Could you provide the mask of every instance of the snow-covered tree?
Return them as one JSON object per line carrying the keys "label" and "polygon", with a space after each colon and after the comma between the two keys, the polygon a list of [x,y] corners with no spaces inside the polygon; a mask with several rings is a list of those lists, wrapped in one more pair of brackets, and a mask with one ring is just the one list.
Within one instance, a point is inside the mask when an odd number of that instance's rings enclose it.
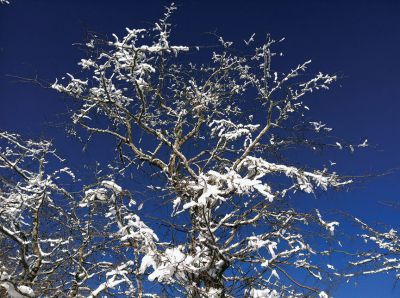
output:
{"label": "snow-covered tree", "polygon": [[[314,197],[321,191],[344,188],[353,181],[341,177],[324,165],[316,166],[318,160],[294,159],[295,153],[313,152],[322,146],[353,151],[357,147],[367,147],[367,142],[357,145],[320,141],[333,130],[318,120],[308,121],[306,99],[320,90],[326,90],[337,79],[335,75],[319,73],[312,77],[307,74],[308,61],[284,72],[277,71],[272,61],[281,56],[273,50],[277,42],[269,37],[258,46],[253,35],[242,47],[241,51],[235,51],[232,42],[219,38],[220,47],[211,52],[192,46],[175,45],[171,39],[170,16],[176,8],[172,4],[161,19],[150,28],[126,29],[126,35],[107,42],[94,38],[86,44],[90,56],[78,62],[81,72],[54,83],[52,88],[74,99],[78,106],[72,113],[73,133],[83,138],[95,135],[106,136],[115,141],[115,159],[94,174],[95,183],[89,184],[65,167],[49,142],[22,141],[18,135],[1,132],[0,162],[1,176],[0,227],[1,239],[9,250],[1,256],[0,286],[14,297],[83,297],[116,296],[137,297],[328,297],[326,288],[335,280],[352,276],[348,271],[340,272],[331,262],[342,243],[335,238],[339,223],[317,209],[303,208],[293,203],[293,198],[301,193]],[[147,171],[146,187],[151,193],[144,204],[134,197],[135,189],[130,188],[130,177],[141,175]],[[361,223],[369,233],[360,237],[376,242],[381,248],[392,250],[383,239],[399,239],[391,234],[381,234]],[[371,254],[357,254],[362,260],[350,260],[356,270]],[[66,187],[64,174],[70,175],[71,188]],[[158,214],[154,211],[160,206],[169,213]]]}
{"label": "snow-covered tree", "polygon": [[0,286],[5,287],[11,296],[19,297],[23,295],[30,297],[36,297],[31,285],[40,282],[40,287],[43,291],[54,282],[60,272],[60,268],[66,260],[69,243],[69,238],[64,227],[68,227],[70,219],[67,202],[61,203],[65,198],[70,199],[70,195],[56,183],[60,175],[71,173],[67,167],[55,170],[46,168],[50,159],[61,161],[52,148],[50,142],[44,141],[37,142],[29,140],[24,142],[18,135],[0,131],[0,238],[2,242],[2,252],[0,266]]}

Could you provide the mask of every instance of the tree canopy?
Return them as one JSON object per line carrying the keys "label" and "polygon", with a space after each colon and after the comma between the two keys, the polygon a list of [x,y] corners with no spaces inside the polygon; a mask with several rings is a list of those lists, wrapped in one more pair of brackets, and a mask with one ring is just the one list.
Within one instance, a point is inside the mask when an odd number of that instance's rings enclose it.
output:
{"label": "tree canopy", "polygon": [[[80,71],[55,81],[50,87],[74,101],[68,133],[83,139],[97,138],[111,140],[116,152],[106,164],[99,163],[96,170],[73,169],[48,140],[30,140],[8,131],[0,131],[0,266],[0,285],[11,297],[275,297],[329,297],[331,285],[358,275],[397,271],[400,265],[396,256],[399,250],[399,239],[396,230],[381,231],[356,218],[346,217],[360,228],[354,235],[360,248],[347,247],[347,232],[340,230],[340,220],[325,210],[300,206],[292,201],[297,196],[316,197],[320,192],[345,190],[355,179],[337,173],[313,154],[319,147],[356,152],[368,146],[368,140],[355,144],[330,138],[332,129],[321,120],[308,120],[309,98],[322,95],[339,77],[323,73],[310,74],[306,71],[311,61],[302,62],[289,70],[278,70],[273,62],[282,55],[276,49],[281,40],[275,40],[268,35],[260,41],[253,35],[240,46],[217,35],[218,47],[188,46],[174,43],[170,18],[176,8],[172,3],[161,18],[149,28],[126,29],[126,35],[107,40],[93,34],[85,44],[86,57],[79,61]],[[144,175],[145,188],[151,193],[148,200],[138,200],[130,179]]]}

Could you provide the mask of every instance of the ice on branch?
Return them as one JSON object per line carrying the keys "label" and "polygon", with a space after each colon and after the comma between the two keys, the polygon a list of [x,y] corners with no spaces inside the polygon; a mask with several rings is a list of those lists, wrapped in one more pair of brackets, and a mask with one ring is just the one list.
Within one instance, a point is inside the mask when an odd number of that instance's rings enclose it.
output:
{"label": "ice on branch", "polygon": [[131,238],[140,241],[144,246],[149,248],[154,246],[154,242],[159,240],[157,236],[152,229],[147,226],[147,225],[143,223],[137,215],[128,215],[124,218],[126,222],[122,228],[121,226],[120,234],[124,235],[121,239],[122,241],[127,240]]}
{"label": "ice on branch", "polygon": [[321,120],[320,122],[310,122],[310,123],[313,127],[316,132],[320,132],[321,130],[328,131],[328,132],[333,130],[331,129],[333,128],[326,127],[326,124],[322,124]]}
{"label": "ice on branch", "polygon": [[228,141],[232,141],[245,136],[244,147],[247,147],[252,141],[252,133],[258,129],[261,125],[253,125],[249,124],[245,125],[241,124],[235,124],[228,120],[214,120],[208,125],[212,128],[211,131],[211,135],[216,135],[221,138],[223,137]]}
{"label": "ice on branch", "polygon": [[183,205],[183,209],[187,209],[196,206],[211,207],[217,205],[221,202],[226,200],[226,195],[233,193],[240,195],[244,195],[249,194],[255,191],[264,196],[271,202],[274,198],[271,188],[267,184],[263,184],[261,180],[253,177],[251,178],[243,177],[233,170],[230,170],[223,174],[213,171],[209,171],[208,173],[199,175],[198,181],[194,182],[190,182],[189,186],[193,193],[197,193],[199,194],[198,198]]}
{"label": "ice on branch", "polygon": [[335,221],[331,222],[327,222],[323,220],[321,215],[318,209],[316,209],[316,212],[319,220],[322,225],[329,231],[332,236],[334,235],[335,226],[339,226],[339,222]]}
{"label": "ice on branch", "polygon": [[122,187],[117,184],[113,181],[103,180],[101,183],[102,186],[106,188],[111,190],[117,194],[119,194],[123,191]]}
{"label": "ice on branch", "polygon": [[398,256],[400,249],[400,238],[397,231],[393,229],[385,232],[381,232],[355,217],[355,220],[365,232],[358,236],[367,244],[375,246],[378,250],[371,250],[358,253],[356,260],[350,262],[350,264],[359,270],[361,274],[368,275],[379,273],[385,273],[394,272],[399,279],[400,275],[400,259]]}
{"label": "ice on branch", "polygon": [[368,146],[368,141],[366,138],[363,143],[359,144],[358,147],[368,147],[369,145]]}
{"label": "ice on branch", "polygon": [[253,175],[260,178],[273,173],[279,173],[285,175],[286,177],[293,178],[295,182],[289,189],[299,189],[307,193],[312,193],[316,187],[326,190],[330,187],[339,187],[351,183],[351,180],[346,180],[342,181],[336,174],[331,174],[320,171],[311,172],[296,168],[296,167],[279,164],[271,163],[259,158],[249,156],[242,161],[239,165],[239,169],[246,168],[250,175]]}
{"label": "ice on branch", "polygon": [[184,278],[181,274],[186,271],[186,268],[191,266],[193,260],[190,256],[186,256],[182,251],[182,247],[178,247],[174,248],[170,248],[166,249],[164,253],[158,257],[157,262],[152,259],[148,254],[142,262],[141,271],[144,272],[148,266],[152,266],[154,270],[147,278],[151,281],[157,280],[161,282],[169,282],[173,281],[173,278]]}

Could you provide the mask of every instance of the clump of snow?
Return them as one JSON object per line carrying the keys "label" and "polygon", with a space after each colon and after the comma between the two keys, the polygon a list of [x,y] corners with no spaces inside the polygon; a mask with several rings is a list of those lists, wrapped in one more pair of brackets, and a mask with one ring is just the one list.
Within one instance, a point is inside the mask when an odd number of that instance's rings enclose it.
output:
{"label": "clump of snow", "polygon": [[316,209],[316,212],[320,223],[329,231],[332,236],[334,235],[335,227],[335,226],[339,226],[339,222],[335,221],[329,222],[327,222],[323,220],[321,215],[318,209]]}
{"label": "clump of snow", "polygon": [[255,298],[280,298],[281,296],[276,290],[266,289],[254,289],[254,288],[250,290],[250,297]]}
{"label": "clump of snow", "polygon": [[113,181],[103,180],[101,183],[102,186],[113,191],[118,194],[122,192],[122,187],[117,184]]}
{"label": "clump of snow", "polygon": [[319,298],[329,298],[329,296],[323,291],[322,290],[319,294]]}
{"label": "clump of snow", "polygon": [[7,292],[10,298],[31,298],[35,297],[34,292],[30,287],[22,285],[18,286],[17,285],[17,290],[12,283],[7,281],[2,281],[4,282],[0,282],[0,287],[3,287]]}

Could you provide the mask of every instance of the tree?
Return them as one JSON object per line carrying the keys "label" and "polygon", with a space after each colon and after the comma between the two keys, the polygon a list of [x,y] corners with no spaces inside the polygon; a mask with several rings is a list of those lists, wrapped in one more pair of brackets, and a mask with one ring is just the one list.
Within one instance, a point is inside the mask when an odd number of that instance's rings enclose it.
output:
{"label": "tree", "polygon": [[[200,48],[172,45],[169,19],[176,6],[170,5],[162,18],[150,29],[127,29],[126,36],[107,42],[94,38],[86,44],[90,57],[79,62],[82,71],[78,77],[69,74],[66,82],[54,82],[52,88],[74,99],[78,107],[72,113],[73,133],[83,138],[94,135],[110,138],[115,142],[115,159],[93,175],[94,184],[76,177],[47,141],[22,141],[18,135],[2,132],[0,136],[2,142],[0,159],[1,179],[0,232],[8,249],[5,253],[0,284],[13,297],[54,296],[82,297],[115,296],[154,297],[166,296],[209,297],[329,297],[324,290],[329,283],[341,278],[349,278],[353,273],[339,271],[327,261],[341,243],[334,235],[339,222],[327,220],[318,209],[304,210],[291,204],[289,197],[300,192],[310,195],[330,189],[341,189],[352,182],[325,168],[315,169],[306,161],[293,162],[287,152],[295,148],[298,152],[323,146],[354,151],[355,146],[364,147],[368,144],[323,143],[321,139],[332,130],[320,121],[306,121],[307,106],[302,100],[315,91],[327,89],[338,77],[320,73],[310,77],[306,73],[310,60],[284,73],[275,70],[272,61],[276,56],[274,45],[279,42],[267,37],[266,42],[253,48],[254,35],[245,44],[244,55],[233,49],[233,43],[219,38],[220,46],[204,62],[202,57],[192,59],[184,53],[197,53]],[[141,175],[141,171],[147,172],[154,179],[146,179],[147,187],[153,191],[152,200],[144,203],[137,200],[129,183],[131,175]],[[165,204],[171,216],[146,215],[144,209],[151,212],[157,204]],[[377,256],[374,252],[356,253],[363,260]],[[66,184],[64,174],[68,174],[73,187],[61,186]],[[364,262],[354,260],[351,264],[356,268]]]}

